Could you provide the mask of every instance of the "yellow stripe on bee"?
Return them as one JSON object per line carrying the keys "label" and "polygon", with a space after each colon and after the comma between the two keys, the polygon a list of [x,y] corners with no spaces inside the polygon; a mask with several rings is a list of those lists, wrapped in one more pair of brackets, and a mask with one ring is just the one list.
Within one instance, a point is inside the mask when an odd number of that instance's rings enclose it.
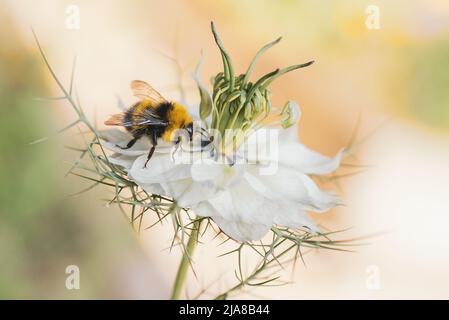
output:
{"label": "yellow stripe on bee", "polygon": [[[142,119],[142,117],[147,109],[152,108],[153,108],[151,101],[147,100],[143,100],[136,105],[135,105],[134,109],[132,113],[134,122],[137,122]],[[142,126],[137,125],[133,128],[137,130],[143,128],[143,126]]]}
{"label": "yellow stripe on bee", "polygon": [[154,107],[151,102],[152,101],[146,100],[144,100],[135,106],[134,113],[136,115],[140,115],[144,114],[144,113],[147,109],[152,108]]}
{"label": "yellow stripe on bee", "polygon": [[167,116],[169,124],[167,128],[162,136],[162,139],[167,142],[172,141],[172,135],[176,129],[184,128],[187,125],[193,122],[193,120],[184,106],[174,101],[172,109]]}

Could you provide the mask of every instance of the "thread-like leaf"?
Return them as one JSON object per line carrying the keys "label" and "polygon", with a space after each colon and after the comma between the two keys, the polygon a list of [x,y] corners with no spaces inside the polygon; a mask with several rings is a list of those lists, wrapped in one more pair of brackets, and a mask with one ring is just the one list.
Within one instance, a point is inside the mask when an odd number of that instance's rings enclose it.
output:
{"label": "thread-like leaf", "polygon": [[251,62],[246,72],[243,80],[242,85],[243,86],[247,83],[251,74],[253,70],[255,65],[261,56],[269,49],[281,41],[282,37],[280,37],[275,40],[262,47],[256,54],[252,61]]}

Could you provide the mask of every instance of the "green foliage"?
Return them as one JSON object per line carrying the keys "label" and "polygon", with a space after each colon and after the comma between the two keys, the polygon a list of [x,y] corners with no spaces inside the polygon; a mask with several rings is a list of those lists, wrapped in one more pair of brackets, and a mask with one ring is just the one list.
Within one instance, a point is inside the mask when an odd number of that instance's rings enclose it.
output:
{"label": "green foliage", "polygon": [[437,43],[414,50],[410,55],[409,66],[411,70],[410,78],[407,81],[409,97],[407,105],[408,110],[414,114],[419,120],[430,125],[449,129],[449,92],[448,88],[449,84],[449,43],[446,36],[444,39],[436,42]]}
{"label": "green foliage", "polygon": [[48,133],[49,116],[49,110],[33,99],[38,92],[42,92],[44,80],[38,70],[36,59],[29,54],[25,48],[21,47],[1,46],[0,51],[0,93],[1,108],[0,127],[0,179],[2,183],[0,190],[0,218],[19,223],[36,212],[45,208],[53,197],[52,193],[56,191],[55,183],[54,160],[50,146],[35,148],[29,145],[32,140]]}

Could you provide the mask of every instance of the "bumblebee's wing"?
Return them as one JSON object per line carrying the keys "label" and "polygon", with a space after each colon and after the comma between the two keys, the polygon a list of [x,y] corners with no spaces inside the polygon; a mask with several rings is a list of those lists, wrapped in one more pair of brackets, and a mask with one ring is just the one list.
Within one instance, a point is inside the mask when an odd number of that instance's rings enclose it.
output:
{"label": "bumblebee's wing", "polygon": [[151,101],[152,105],[157,105],[161,103],[167,102],[167,100],[149,84],[143,81],[137,80],[135,80],[131,82],[131,88],[133,92],[134,96],[138,97],[143,100],[147,100]]}
{"label": "bumblebee's wing", "polygon": [[141,119],[129,121],[123,121],[121,125],[126,127],[141,126],[147,125],[160,126],[166,126],[168,123],[166,121],[159,119],[145,119],[143,118]]}
{"label": "bumblebee's wing", "polygon": [[163,126],[167,125],[168,122],[160,118],[154,113],[150,110],[148,108],[143,114],[136,116],[129,120],[125,120],[125,113],[116,114],[112,115],[109,119],[105,121],[105,125],[112,125],[129,127],[146,125]]}
{"label": "bumblebee's wing", "polygon": [[112,115],[109,119],[104,122],[105,125],[109,125],[122,126],[123,124],[125,113],[119,113],[121,114],[116,114]]}

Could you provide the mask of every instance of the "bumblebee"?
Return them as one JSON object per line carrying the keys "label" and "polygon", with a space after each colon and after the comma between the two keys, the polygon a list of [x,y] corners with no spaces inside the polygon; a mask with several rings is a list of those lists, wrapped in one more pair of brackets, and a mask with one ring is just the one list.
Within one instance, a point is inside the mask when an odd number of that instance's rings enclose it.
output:
{"label": "bumblebee", "polygon": [[[128,142],[126,146],[117,146],[122,149],[130,149],[142,136],[148,136],[152,145],[147,157],[144,167],[144,169],[151,158],[157,145],[157,141],[160,137],[163,141],[171,142],[172,136],[175,130],[182,129],[186,130],[191,141],[193,133],[193,120],[184,106],[179,103],[167,101],[162,95],[146,82],[138,80],[131,81],[131,88],[134,95],[141,100],[124,112],[112,115],[109,119],[105,121],[105,125],[118,126],[124,126],[128,132],[132,133],[133,139]],[[180,142],[179,137],[176,143]]]}

